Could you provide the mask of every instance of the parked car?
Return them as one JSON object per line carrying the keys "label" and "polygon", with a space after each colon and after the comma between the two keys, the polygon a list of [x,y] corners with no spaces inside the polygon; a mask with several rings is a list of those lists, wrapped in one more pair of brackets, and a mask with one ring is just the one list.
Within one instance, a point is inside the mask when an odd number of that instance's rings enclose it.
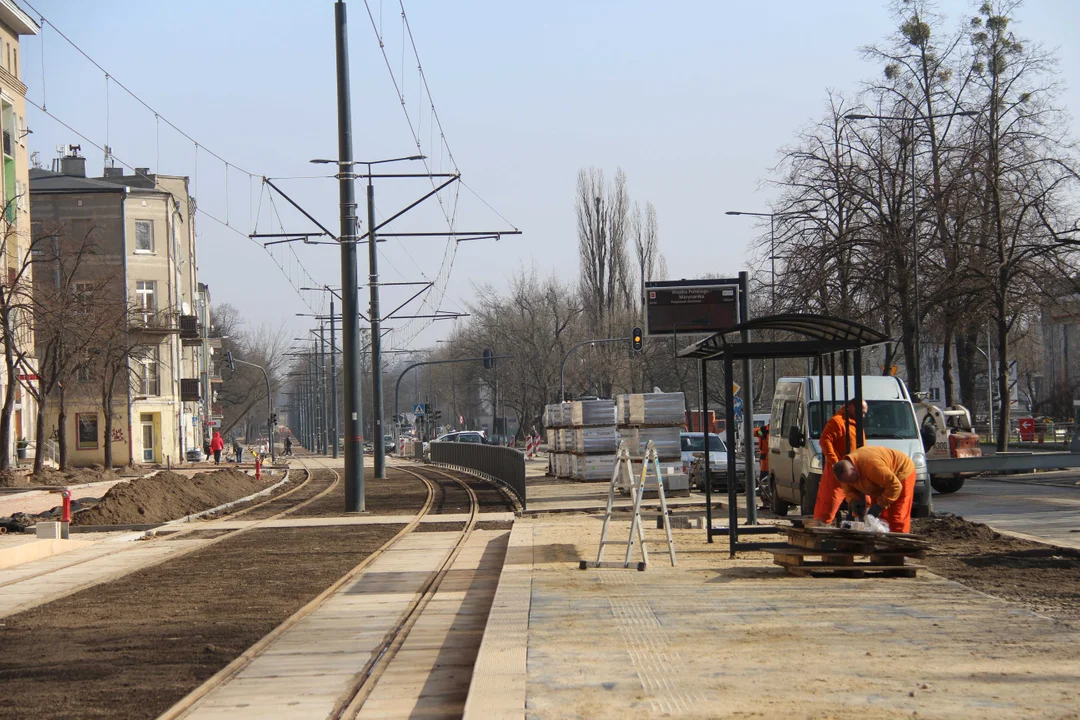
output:
{"label": "parked car", "polygon": [[[823,467],[823,458],[818,440],[823,425],[843,404],[845,398],[854,398],[854,377],[825,376],[823,380],[825,402],[821,402],[818,376],[780,378],[777,382],[771,416],[773,420],[769,440],[769,482],[773,512],[783,515],[792,507],[800,507],[802,515],[812,515]],[[894,376],[863,376],[861,393],[869,408],[863,422],[866,444],[888,447],[909,454],[916,468],[916,483],[912,517],[926,517],[929,513],[931,487],[927,463],[910,394],[902,380]]]}
{"label": "parked car", "polygon": [[185,455],[187,462],[199,462],[203,461],[204,455],[201,449],[197,447],[187,448]]}
{"label": "parked car", "polygon": [[[690,487],[704,488],[705,436],[700,432],[682,432],[680,436],[681,460],[683,471],[690,477]],[[714,492],[726,492],[728,487],[727,446],[718,434],[710,433],[708,437],[708,456],[710,480]],[[744,463],[737,459],[736,464],[737,492],[744,492],[746,487]]]}
{"label": "parked car", "polygon": [[384,453],[389,454],[394,454],[397,448],[397,444],[393,436],[389,434],[385,434],[383,439],[384,449]]}
{"label": "parked car", "polygon": [[[484,444],[486,441],[484,433],[480,431],[458,431],[445,434],[435,438],[434,442],[456,442],[461,443]],[[429,442],[424,442],[424,450],[425,456],[429,451]]]}

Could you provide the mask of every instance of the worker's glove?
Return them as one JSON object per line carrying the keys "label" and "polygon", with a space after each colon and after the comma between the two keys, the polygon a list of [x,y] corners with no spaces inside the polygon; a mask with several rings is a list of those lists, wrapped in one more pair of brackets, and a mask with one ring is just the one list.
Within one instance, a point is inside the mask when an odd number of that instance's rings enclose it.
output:
{"label": "worker's glove", "polygon": [[858,499],[848,501],[850,513],[857,519],[861,519],[866,513],[866,504],[865,499],[860,498]]}
{"label": "worker's glove", "polygon": [[867,514],[872,516],[878,519],[882,513],[884,509],[881,505],[875,503],[871,505],[867,511]]}

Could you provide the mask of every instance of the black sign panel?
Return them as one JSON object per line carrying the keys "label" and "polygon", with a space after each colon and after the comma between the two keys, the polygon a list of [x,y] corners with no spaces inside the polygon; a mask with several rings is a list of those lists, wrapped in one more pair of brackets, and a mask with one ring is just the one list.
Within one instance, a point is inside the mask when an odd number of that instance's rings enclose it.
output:
{"label": "black sign panel", "polygon": [[711,282],[705,280],[682,283],[645,283],[647,331],[649,335],[702,334],[729,330],[739,324],[738,284],[730,281]]}

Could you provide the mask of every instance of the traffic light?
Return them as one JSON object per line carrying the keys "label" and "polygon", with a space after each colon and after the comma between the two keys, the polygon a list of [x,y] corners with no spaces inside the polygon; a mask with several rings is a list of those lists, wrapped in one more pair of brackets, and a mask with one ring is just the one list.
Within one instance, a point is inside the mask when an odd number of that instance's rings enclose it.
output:
{"label": "traffic light", "polygon": [[643,347],[643,335],[642,328],[638,327],[634,327],[632,331],[632,349],[636,352],[640,352]]}
{"label": "traffic light", "polygon": [[485,369],[489,369],[493,368],[494,364],[494,355],[493,350],[489,349],[485,349],[482,354],[483,360],[483,366]]}
{"label": "traffic light", "polygon": [[231,351],[227,351],[225,355],[226,364],[231,370],[235,372],[235,366],[232,355]]}
{"label": "traffic light", "polygon": [[276,413],[271,413],[270,418],[270,423],[273,425],[277,425],[278,420],[277,415]]}

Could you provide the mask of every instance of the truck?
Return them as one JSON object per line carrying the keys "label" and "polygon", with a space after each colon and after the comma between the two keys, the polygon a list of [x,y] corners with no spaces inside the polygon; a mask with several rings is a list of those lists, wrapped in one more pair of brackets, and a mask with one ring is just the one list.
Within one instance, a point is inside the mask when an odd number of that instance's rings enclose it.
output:
{"label": "truck", "polygon": [[[928,459],[982,457],[979,435],[973,431],[970,413],[967,408],[955,404],[942,409],[927,400],[920,392],[914,405],[924,451]],[[953,493],[961,489],[965,481],[972,473],[946,473],[934,472],[930,478],[931,487],[936,491],[943,494]]]}

